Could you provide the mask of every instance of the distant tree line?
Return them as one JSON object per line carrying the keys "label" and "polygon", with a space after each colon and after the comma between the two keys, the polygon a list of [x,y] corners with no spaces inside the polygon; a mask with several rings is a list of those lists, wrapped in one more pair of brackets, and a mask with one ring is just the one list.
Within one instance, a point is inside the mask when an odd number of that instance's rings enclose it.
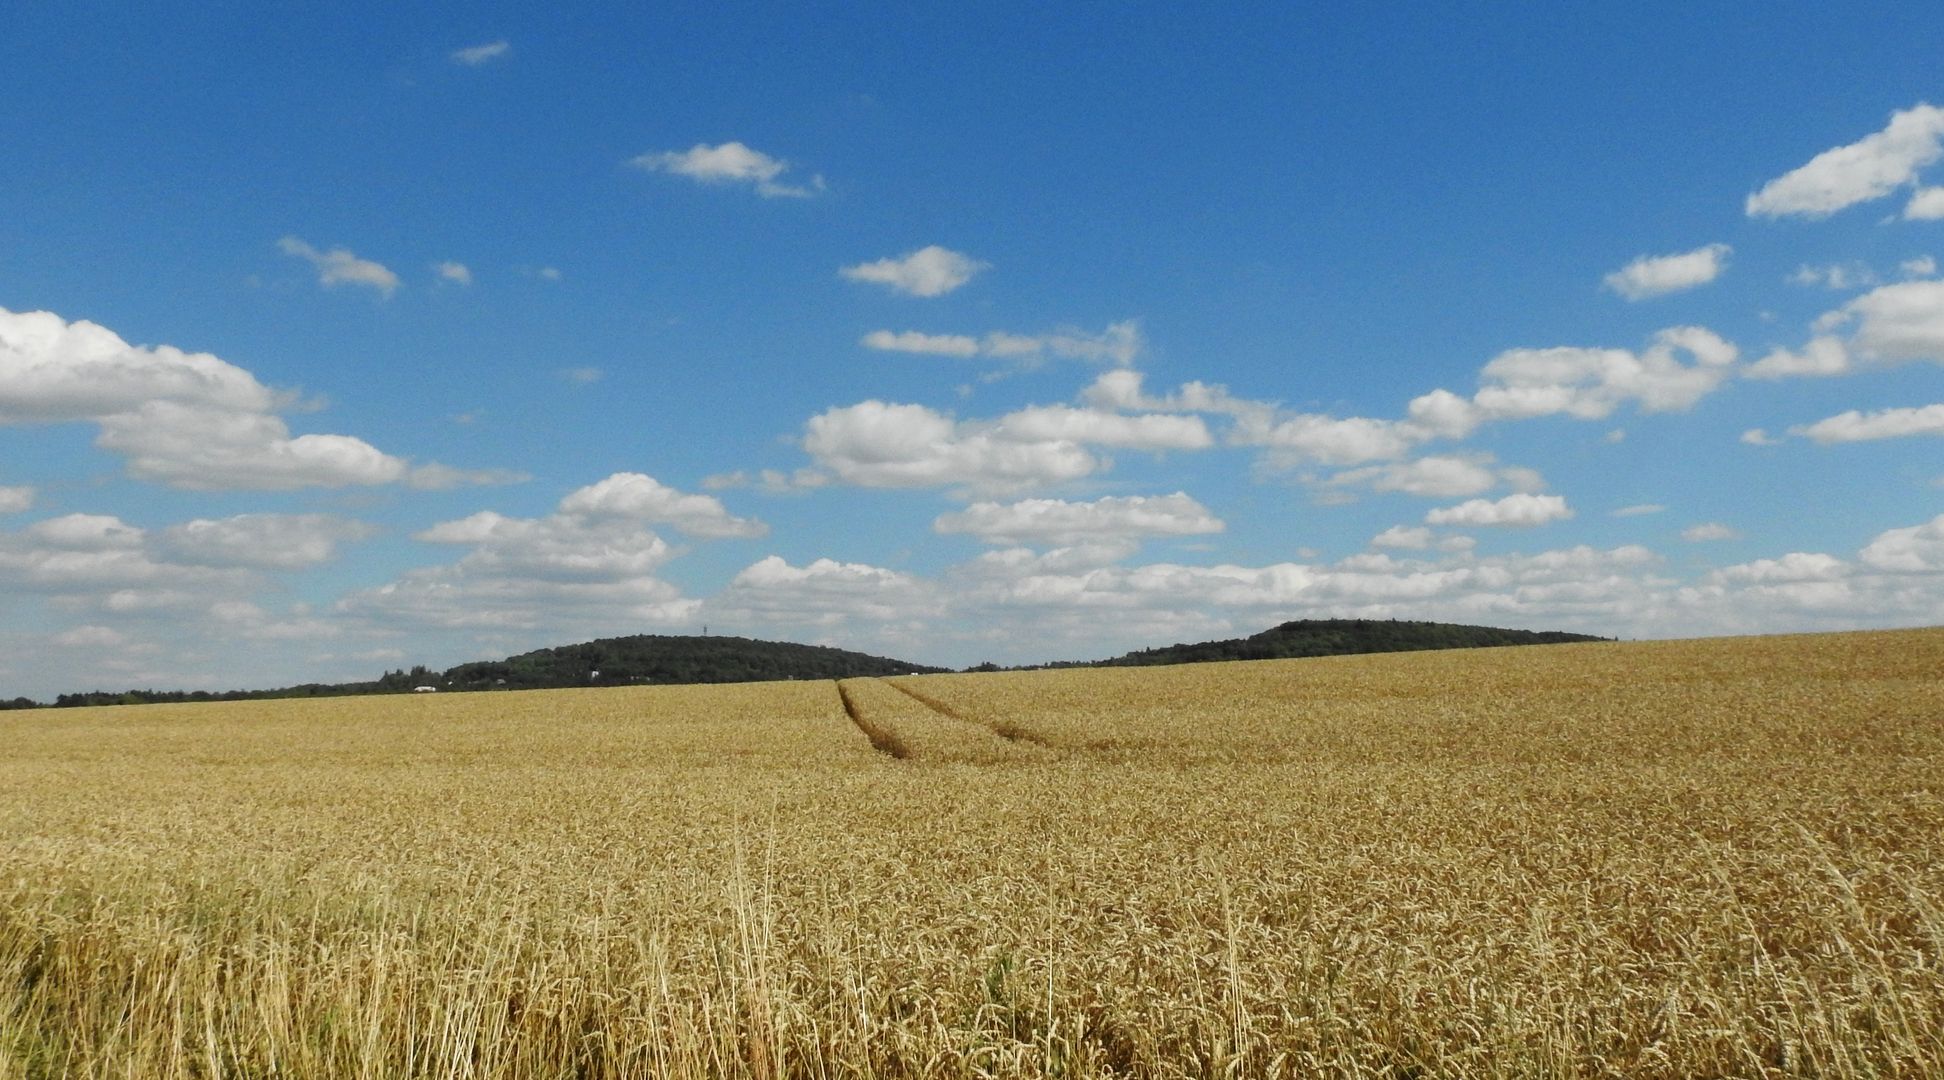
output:
{"label": "distant tree line", "polygon": [[0,709],[252,700],[406,693],[428,686],[445,692],[683,683],[720,683],[798,679],[825,679],[931,673],[948,670],[827,647],[719,636],[637,635],[534,651],[498,661],[466,663],[442,672],[421,665],[385,673],[377,680],[334,684],[312,683],[265,690],[187,691],[140,689],[62,694],[48,705],[23,697],[0,701]]}
{"label": "distant tree line", "polygon": [[[440,673],[422,665],[383,673],[377,680],[334,684],[310,683],[269,690],[193,691],[138,690],[61,694],[50,707],[325,697],[412,692],[423,686],[451,692],[655,684],[720,683],[798,679],[828,679],[934,673],[948,670],[834,648],[724,636],[635,635],[532,651],[496,661],[465,663]],[[1024,667],[1140,666],[1235,660],[1277,659],[1367,653],[1612,640],[1565,632],[1538,632],[1431,622],[1360,620],[1294,620],[1250,637],[1146,649],[1105,660],[1051,663]],[[0,710],[48,707],[24,697],[0,701]],[[966,671],[1008,670],[988,661]]]}
{"label": "distant tree line", "polygon": [[1291,621],[1249,637],[1146,649],[1091,663],[1086,666],[1142,666],[1219,661],[1280,659],[1391,652],[1598,641],[1611,639],[1556,631],[1542,632],[1420,621],[1345,619]]}
{"label": "distant tree line", "polygon": [[719,683],[799,679],[829,679],[942,672],[946,670],[834,648],[722,636],[682,636],[636,635],[539,650],[497,661],[462,664],[446,672],[443,686],[456,690],[553,688],[575,686],[692,683]]}

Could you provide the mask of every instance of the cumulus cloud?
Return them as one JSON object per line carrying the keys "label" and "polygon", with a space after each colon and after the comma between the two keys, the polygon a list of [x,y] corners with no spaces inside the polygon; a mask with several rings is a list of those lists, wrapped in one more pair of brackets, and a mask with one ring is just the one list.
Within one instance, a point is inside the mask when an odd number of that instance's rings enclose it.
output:
{"label": "cumulus cloud", "polygon": [[1563,496],[1516,493],[1497,500],[1473,499],[1455,506],[1434,509],[1426,514],[1425,523],[1433,525],[1532,527],[1573,517],[1573,513]]}
{"label": "cumulus cloud", "polygon": [[786,184],[780,179],[790,168],[789,163],[753,149],[737,140],[713,146],[698,144],[685,151],[642,154],[631,160],[631,164],[646,171],[663,172],[688,178],[704,184],[747,184],[764,197],[810,197],[822,191],[825,185],[821,176],[815,176],[806,184]]}
{"label": "cumulus cloud", "polygon": [[1414,550],[1422,550],[1430,547],[1434,541],[1435,534],[1431,529],[1422,526],[1412,527],[1399,525],[1393,526],[1374,536],[1370,541],[1372,547]]}
{"label": "cumulus cloud", "polygon": [[1708,522],[1688,527],[1681,532],[1682,539],[1691,542],[1707,542],[1739,539],[1741,535],[1738,531],[1722,523]]}
{"label": "cumulus cloud", "polygon": [[476,67],[506,56],[510,51],[510,44],[505,39],[458,49],[449,54],[453,62],[463,65]]}
{"label": "cumulus cloud", "polygon": [[1855,328],[1849,340],[1849,348],[1862,360],[1886,364],[1917,360],[1944,363],[1944,281],[1922,280],[1886,285],[1853,300],[1843,308],[1818,321],[1823,329],[1854,324]]}
{"label": "cumulus cloud", "polygon": [[965,358],[981,357],[1033,364],[1050,358],[1109,364],[1124,368],[1136,361],[1145,346],[1137,320],[1126,320],[1108,325],[1102,332],[1093,333],[1070,327],[1033,335],[994,330],[981,337],[958,334],[933,334],[917,331],[876,330],[866,334],[859,343],[872,349]]}
{"label": "cumulus cloud", "polygon": [[394,483],[411,479],[411,464],[352,436],[330,434],[293,435],[278,412],[294,406],[293,397],[268,390],[247,371],[207,353],[188,353],[170,346],[132,346],[104,327],[83,320],[70,323],[49,312],[15,313],[0,309],[0,424],[90,422],[100,426],[96,445],[125,457],[130,476],[182,488],[205,490],[246,489],[272,490]]}
{"label": "cumulus cloud", "polygon": [[561,512],[593,518],[615,517],[671,526],[691,536],[710,539],[758,537],[767,534],[769,528],[760,521],[732,516],[717,497],[681,492],[641,473],[622,472],[574,491],[560,501]]}
{"label": "cumulus cloud", "polygon": [[1820,219],[1857,203],[1878,199],[1913,181],[1919,169],[1936,161],[1944,151],[1944,110],[1924,103],[1893,114],[1886,128],[1851,144],[1824,151],[1802,166],[1769,182],[1746,199],[1745,210],[1750,217],[1800,216]]}
{"label": "cumulus cloud", "polygon": [[1844,375],[1863,367],[1886,366],[1915,361],[1944,362],[1944,281],[1920,278],[1881,286],[1818,318],[1813,325],[1815,335],[1799,352],[1779,348],[1747,368],[1744,373],[1751,378],[1773,378]]}
{"label": "cumulus cloud", "polygon": [[[1466,456],[1430,456],[1349,470],[1332,475],[1325,483],[1336,488],[1365,487],[1378,492],[1398,492],[1425,497],[1448,498],[1478,494],[1497,485],[1502,475],[1492,468],[1490,455],[1479,454]],[[1532,482],[1529,470],[1506,470],[1515,486],[1524,486]]]}
{"label": "cumulus cloud", "polygon": [[988,543],[1057,546],[1141,537],[1202,535],[1222,532],[1226,525],[1185,492],[1162,496],[1105,497],[1088,503],[1050,499],[1028,499],[1006,504],[979,501],[961,511],[942,515],[934,521],[933,530],[943,534],[971,534]]}
{"label": "cumulus cloud", "polygon": [[0,513],[15,513],[25,511],[33,506],[37,493],[33,486],[0,486]]}
{"label": "cumulus cloud", "polygon": [[788,472],[772,469],[764,469],[753,472],[739,470],[705,476],[700,485],[710,490],[722,490],[750,488],[769,494],[795,494],[827,486],[831,481],[829,475],[814,469],[801,468]]}
{"label": "cumulus cloud", "polygon": [[[1238,397],[1222,387],[1192,381],[1165,395],[1147,394],[1139,372],[1122,370],[1102,374],[1081,395],[1093,407],[1223,415],[1232,419],[1224,440],[1230,445],[1262,448],[1262,466],[1282,470],[1311,465],[1372,467],[1339,474],[1339,486],[1362,484],[1435,495],[1457,495],[1489,487],[1490,475],[1476,459],[1440,455],[1403,463],[1416,448],[1433,439],[1465,439],[1485,423],[1561,415],[1590,420],[1604,419],[1629,402],[1645,413],[1688,409],[1735,374],[1738,348],[1705,328],[1689,326],[1662,330],[1644,350],[1565,347],[1507,350],[1481,368],[1480,387],[1470,398],[1439,388],[1409,401],[1403,420],[1287,411],[1276,403]],[[1518,488],[1541,483],[1531,470],[1500,470],[1497,479]]]}
{"label": "cumulus cloud", "polygon": [[1846,263],[1815,266],[1802,264],[1787,280],[1792,284],[1807,286],[1820,286],[1837,292],[1873,286],[1880,282],[1875,271],[1867,265],[1857,261]]}
{"label": "cumulus cloud", "polygon": [[1843,341],[1833,336],[1823,335],[1812,338],[1801,350],[1776,349],[1744,369],[1743,376],[1755,379],[1771,379],[1841,375],[1851,371],[1851,357]]}
{"label": "cumulus cloud", "polygon": [[462,285],[470,285],[473,281],[473,276],[471,270],[463,264],[455,261],[445,261],[436,265],[435,269],[440,279]]}
{"label": "cumulus cloud", "polygon": [[[531,480],[531,475],[522,471],[501,469],[467,470],[435,463],[411,467],[404,478],[405,485],[416,490],[446,490],[470,486],[494,486],[523,483]],[[462,423],[471,422],[461,418]]]}
{"label": "cumulus cloud", "polygon": [[1808,425],[1790,428],[1790,434],[1805,437],[1823,445],[1915,436],[1944,436],[1944,403],[1914,408],[1892,408],[1865,413],[1857,410],[1851,410]]}
{"label": "cumulus cloud", "polygon": [[1907,278],[1919,278],[1936,277],[1938,270],[1938,265],[1934,257],[1926,255],[1911,258],[1903,261],[1899,265],[1900,273]]}
{"label": "cumulus cloud", "polygon": [[[1691,407],[1731,376],[1738,349],[1704,327],[1679,327],[1658,332],[1649,348],[1636,353],[1629,350],[1567,347],[1509,350],[1498,355],[1480,371],[1483,385],[1470,402],[1472,421],[1520,419],[1562,414],[1579,419],[1604,419],[1629,401],[1645,412],[1680,411]],[[1439,404],[1451,414],[1445,425],[1447,430],[1462,430],[1463,411],[1452,401]],[[1411,404],[1415,413],[1429,412],[1426,396]]]}
{"label": "cumulus cloud", "polygon": [[841,268],[839,273],[848,280],[883,285],[895,291],[918,297],[934,297],[947,294],[966,284],[979,272],[989,268],[990,264],[937,245],[929,245],[896,258],[886,258]]}
{"label": "cumulus cloud", "polygon": [[197,519],[163,529],[155,545],[173,561],[187,565],[294,570],[322,564],[334,560],[339,544],[365,539],[375,534],[376,529],[366,523],[325,514],[290,515],[256,512],[223,519]]}
{"label": "cumulus cloud", "polygon": [[623,472],[568,493],[549,516],[533,518],[513,517],[489,510],[437,524],[413,535],[419,542],[467,548],[453,564],[413,569],[386,585],[353,593],[337,604],[339,615],[380,626],[404,624],[435,628],[560,633],[639,632],[641,624],[664,626],[693,622],[702,604],[658,576],[660,569],[681,553],[648,526],[667,525],[700,539],[758,536],[768,530],[760,522],[731,516],[716,498],[679,492],[643,474]]}
{"label": "cumulus cloud", "polygon": [[935,586],[911,575],[881,567],[822,558],[798,567],[773,554],[745,568],[706,606],[711,617],[726,622],[771,626],[829,628],[855,621],[898,622],[932,616],[943,610]]}
{"label": "cumulus cloud", "polygon": [[66,648],[110,649],[124,645],[127,640],[125,635],[109,627],[94,625],[82,625],[56,635],[52,640],[54,644]]}
{"label": "cumulus cloud", "polygon": [[1933,186],[1919,189],[1914,192],[1903,213],[1904,219],[1928,221],[1944,219],[1944,186]]}
{"label": "cumulus cloud", "polygon": [[878,350],[968,358],[980,354],[980,345],[977,339],[967,335],[931,334],[914,331],[893,332],[888,330],[876,330],[865,335],[860,343],[866,347]]}
{"label": "cumulus cloud", "polygon": [[317,271],[319,283],[326,287],[349,284],[372,288],[388,297],[400,286],[400,280],[394,272],[377,262],[361,258],[342,247],[323,252],[294,236],[285,236],[278,241],[278,248],[286,254],[309,262]]}
{"label": "cumulus cloud", "polygon": [[1062,406],[1033,407],[990,421],[959,421],[923,406],[870,401],[828,410],[806,422],[803,446],[820,466],[846,483],[871,487],[959,486],[996,493],[1079,479],[1106,467],[1106,462],[1085,448],[1090,445],[1142,450],[1199,449],[1212,445],[1212,438],[1199,417],[1121,414]]}
{"label": "cumulus cloud", "polygon": [[1927,522],[1916,526],[1888,530],[1880,534],[1860,552],[1860,560],[1871,569],[1897,574],[1944,574],[1944,513]]}
{"label": "cumulus cloud", "polygon": [[181,608],[203,605],[257,586],[259,577],[246,570],[171,561],[155,544],[147,530],[127,524],[115,516],[73,513],[37,522],[15,533],[0,533],[0,585],[10,592],[43,594],[62,598],[74,605],[121,611],[164,607]]}
{"label": "cumulus cloud", "polygon": [[1728,244],[1714,243],[1688,252],[1658,256],[1641,255],[1621,269],[1603,278],[1605,287],[1632,302],[1698,287],[1715,280],[1725,268],[1727,256],[1733,251]]}

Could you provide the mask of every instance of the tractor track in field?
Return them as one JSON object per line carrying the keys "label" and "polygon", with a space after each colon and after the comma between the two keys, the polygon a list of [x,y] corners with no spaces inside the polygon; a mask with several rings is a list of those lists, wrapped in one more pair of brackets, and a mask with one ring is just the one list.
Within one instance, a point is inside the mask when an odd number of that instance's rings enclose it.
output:
{"label": "tractor track in field", "polygon": [[911,750],[894,734],[872,723],[865,715],[863,710],[853,698],[842,680],[833,680],[845,712],[853,723],[864,733],[874,750],[899,760],[911,758]]}
{"label": "tractor track in field", "polygon": [[1012,722],[991,722],[965,714],[949,704],[905,685],[901,682],[888,679],[879,679],[888,685],[946,717],[983,728],[1011,742],[1022,742],[1052,750],[1061,749],[1057,744]]}

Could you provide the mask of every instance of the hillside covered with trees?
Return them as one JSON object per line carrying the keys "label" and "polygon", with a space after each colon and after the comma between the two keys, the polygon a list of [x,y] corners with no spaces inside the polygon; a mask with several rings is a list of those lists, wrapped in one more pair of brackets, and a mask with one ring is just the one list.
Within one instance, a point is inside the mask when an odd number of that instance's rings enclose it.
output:
{"label": "hillside covered with trees", "polygon": [[683,636],[635,635],[534,651],[497,661],[462,664],[445,672],[434,685],[455,690],[546,688],[653,683],[715,683],[796,679],[823,679],[932,673],[946,670],[829,647],[721,636]]}
{"label": "hillside covered with trees", "polygon": [[[442,672],[420,666],[386,672],[377,680],[334,684],[310,683],[275,689],[212,691],[138,690],[61,694],[54,707],[338,696],[412,692],[424,686],[444,691],[516,690],[598,686],[826,679],[932,673],[948,670],[835,648],[725,636],[634,635],[537,650],[499,660],[464,663]],[[1530,631],[1430,622],[1387,620],[1306,620],[1289,622],[1249,637],[1145,649],[1104,660],[1028,665],[1024,667],[1133,666],[1609,640],[1575,633]],[[46,707],[27,698],[0,699],[0,710]],[[1001,670],[989,662],[971,670]]]}
{"label": "hillside covered with trees", "polygon": [[1540,632],[1422,621],[1332,619],[1291,621],[1249,637],[1169,646],[1131,652],[1115,658],[1093,662],[1091,666],[1143,666],[1215,661],[1278,659],[1370,653],[1601,641],[1610,639],[1556,631]]}

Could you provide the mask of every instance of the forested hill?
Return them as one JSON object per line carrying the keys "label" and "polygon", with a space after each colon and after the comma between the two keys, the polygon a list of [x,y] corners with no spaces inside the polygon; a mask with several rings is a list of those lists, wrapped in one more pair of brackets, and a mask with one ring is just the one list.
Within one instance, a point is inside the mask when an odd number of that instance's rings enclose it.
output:
{"label": "forested hill", "polygon": [[1245,638],[1176,645],[1133,652],[1115,658],[1094,662],[1092,666],[1140,666],[1212,661],[1274,659],[1385,652],[1598,641],[1610,639],[1557,631],[1539,632],[1431,622],[1384,620],[1302,620],[1289,622]]}
{"label": "forested hill", "polygon": [[681,683],[717,683],[793,679],[823,679],[927,673],[945,670],[828,647],[720,636],[635,635],[539,650],[496,661],[462,664],[447,671],[433,683],[446,690],[553,688],[576,686]]}

